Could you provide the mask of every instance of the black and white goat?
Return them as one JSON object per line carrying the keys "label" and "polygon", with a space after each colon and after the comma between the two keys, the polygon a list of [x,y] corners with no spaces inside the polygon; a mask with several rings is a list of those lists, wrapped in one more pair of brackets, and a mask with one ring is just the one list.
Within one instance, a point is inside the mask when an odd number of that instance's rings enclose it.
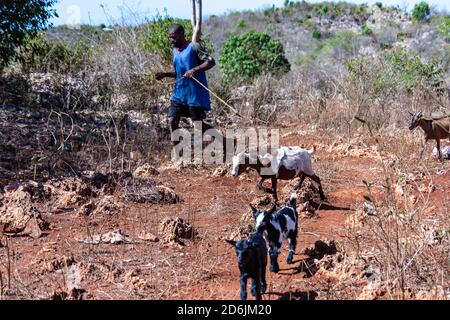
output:
{"label": "black and white goat", "polygon": [[276,273],[279,271],[279,267],[277,259],[280,252],[282,244],[288,239],[290,241],[289,254],[287,258],[287,263],[292,265],[296,247],[296,240],[298,232],[298,214],[296,208],[297,194],[293,192],[290,197],[289,204],[283,207],[277,212],[275,212],[275,205],[270,211],[258,210],[252,206],[251,206],[256,223],[256,230],[260,233],[265,232],[266,238],[269,243],[270,271]]}
{"label": "black and white goat", "polygon": [[247,279],[252,278],[251,290],[251,294],[256,297],[256,300],[261,300],[261,293],[265,293],[267,287],[266,278],[267,254],[267,247],[266,243],[261,232],[256,232],[250,236],[247,240],[242,240],[236,241],[230,240],[226,240],[227,242],[235,247],[239,269],[241,273],[240,278],[240,296],[241,300],[246,300],[247,296]]}

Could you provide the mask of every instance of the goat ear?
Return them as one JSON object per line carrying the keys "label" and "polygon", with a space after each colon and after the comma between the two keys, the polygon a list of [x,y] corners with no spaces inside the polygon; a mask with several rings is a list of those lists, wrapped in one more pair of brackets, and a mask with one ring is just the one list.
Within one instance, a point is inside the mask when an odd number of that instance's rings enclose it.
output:
{"label": "goat ear", "polygon": [[226,239],[225,241],[231,245],[235,247],[236,245],[236,241],[232,240],[230,240]]}
{"label": "goat ear", "polygon": [[276,206],[275,203],[269,211],[269,214],[271,214],[275,212],[276,210]]}
{"label": "goat ear", "polygon": [[414,114],[410,111],[407,112],[412,116],[414,116]]}
{"label": "goat ear", "polygon": [[250,203],[250,207],[252,211],[253,215],[254,215],[259,211],[251,204]]}

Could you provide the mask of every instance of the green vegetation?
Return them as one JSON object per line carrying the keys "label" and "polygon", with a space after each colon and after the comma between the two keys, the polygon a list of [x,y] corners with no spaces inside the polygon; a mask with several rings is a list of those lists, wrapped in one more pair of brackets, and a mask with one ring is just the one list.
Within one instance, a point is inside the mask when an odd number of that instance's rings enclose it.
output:
{"label": "green vegetation", "polygon": [[190,20],[174,18],[167,16],[163,18],[160,14],[154,17],[152,21],[148,23],[142,36],[141,44],[143,49],[146,51],[160,55],[166,63],[170,63],[172,60],[172,55],[173,47],[168,38],[168,30],[171,25],[175,24],[179,24],[183,26],[185,30],[187,39],[191,39],[193,30]]}
{"label": "green vegetation", "polygon": [[414,89],[428,91],[433,91],[439,94],[443,92],[444,88],[444,71],[434,62],[423,62],[418,55],[412,54],[407,52],[403,49],[386,51],[377,62],[366,56],[353,58],[348,60],[345,65],[348,72],[348,80],[359,83],[363,83],[366,88],[366,94],[374,98],[384,93],[389,91],[392,95],[402,90],[410,92]]}
{"label": "green vegetation", "polygon": [[384,8],[383,7],[383,4],[380,2],[376,2],[375,5],[376,6],[380,9]]}
{"label": "green vegetation", "polygon": [[252,30],[242,35],[230,37],[225,43],[220,53],[219,64],[223,74],[223,80],[227,83],[231,83],[236,80],[251,81],[256,77],[263,73],[282,74],[290,71],[290,65],[285,56],[283,46],[279,41],[271,39],[268,34]]}
{"label": "green vegetation", "polygon": [[293,8],[295,6],[295,2],[294,1],[286,0],[284,2],[284,7],[287,8]]}
{"label": "green vegetation", "polygon": [[[171,64],[173,57],[173,47],[168,38],[168,29],[174,24],[181,24],[185,30],[187,40],[192,38],[193,29],[190,20],[174,18],[168,16],[164,17],[158,14],[145,26],[141,36],[141,46],[143,50],[151,53],[158,54],[167,64]],[[207,51],[212,52],[212,43],[207,39],[202,39],[202,45]]]}
{"label": "green vegetation", "polygon": [[300,65],[309,64],[313,63],[319,56],[327,55],[331,55],[335,52],[340,52],[339,56],[346,58],[349,54],[350,56],[353,52],[353,46],[352,41],[356,34],[350,31],[345,31],[338,34],[333,37],[319,41],[315,50],[309,51],[306,55],[299,58],[295,63]]}
{"label": "green vegetation", "polygon": [[412,13],[413,20],[418,21],[424,21],[428,19],[430,14],[430,8],[427,2],[422,1],[414,6]]}
{"label": "green vegetation", "polygon": [[312,37],[316,39],[320,39],[322,35],[321,36],[321,32],[320,29],[316,28],[315,28],[312,33]]}
{"label": "green vegetation", "polygon": [[84,39],[78,39],[73,45],[59,40],[46,40],[44,33],[39,33],[37,36],[27,41],[20,50],[23,69],[28,72],[50,72],[55,71],[63,73],[76,72],[84,69],[90,65],[93,56],[99,47],[89,44]]}
{"label": "green vegetation", "polygon": [[245,28],[246,26],[245,20],[243,19],[239,19],[236,24],[236,27],[240,29]]}
{"label": "green vegetation", "polygon": [[361,34],[364,35],[368,36],[372,34],[374,32],[364,23],[362,26],[361,30]]}
{"label": "green vegetation", "polygon": [[438,33],[442,36],[448,40],[450,40],[450,15],[446,15],[443,19],[441,24],[438,29]]}
{"label": "green vegetation", "polygon": [[54,16],[57,16],[55,11],[50,8],[55,4],[56,0],[30,0],[26,1],[3,1],[0,5],[0,70],[4,67],[11,61],[19,57],[16,49],[25,43],[27,39],[32,38],[37,34],[39,30],[45,29],[48,25],[48,20]]}

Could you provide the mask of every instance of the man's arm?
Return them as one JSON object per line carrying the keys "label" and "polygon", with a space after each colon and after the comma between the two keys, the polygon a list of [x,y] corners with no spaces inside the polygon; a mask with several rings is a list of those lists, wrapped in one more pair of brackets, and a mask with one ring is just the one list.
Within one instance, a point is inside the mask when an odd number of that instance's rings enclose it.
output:
{"label": "man's arm", "polygon": [[192,43],[194,48],[197,53],[198,60],[202,62],[201,64],[188,71],[184,74],[184,77],[191,77],[197,72],[207,71],[208,70],[212,68],[216,65],[214,58],[201,48],[200,44],[196,43]]}
{"label": "man's arm", "polygon": [[157,72],[155,75],[156,80],[161,80],[167,77],[172,78],[176,78],[176,72]]}

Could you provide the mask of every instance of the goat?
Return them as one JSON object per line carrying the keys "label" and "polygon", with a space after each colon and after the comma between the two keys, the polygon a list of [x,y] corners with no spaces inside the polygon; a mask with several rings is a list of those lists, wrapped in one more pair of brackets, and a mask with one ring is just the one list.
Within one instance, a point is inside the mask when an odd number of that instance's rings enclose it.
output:
{"label": "goat", "polygon": [[409,127],[411,131],[420,126],[424,132],[425,136],[421,146],[421,150],[419,156],[419,160],[422,159],[423,153],[425,149],[427,141],[435,138],[437,145],[438,157],[442,162],[442,155],[440,147],[440,139],[448,138],[450,142],[450,115],[439,118],[433,119],[427,118],[423,116],[422,112],[414,113],[409,112],[412,117]]}
{"label": "goat", "polygon": [[300,182],[295,186],[295,190],[301,188],[305,178],[308,177],[319,185],[319,191],[321,200],[325,200],[320,178],[314,172],[312,168],[311,158],[314,153],[314,149],[308,150],[298,147],[282,147],[277,150],[277,156],[273,156],[269,154],[252,158],[249,153],[243,152],[239,153],[232,158],[232,176],[237,177],[248,168],[256,170],[262,179],[257,184],[257,189],[263,189],[263,182],[268,179],[271,178],[272,188],[269,192],[273,194],[276,202],[278,201],[277,194],[277,180],[290,180],[300,176]]}
{"label": "goat", "polygon": [[288,205],[281,208],[278,212],[274,213],[276,208],[274,205],[270,211],[258,210],[252,206],[251,206],[256,223],[256,230],[261,233],[265,231],[266,238],[269,244],[270,267],[270,271],[276,273],[279,271],[278,258],[283,242],[288,238],[290,243],[289,252],[287,259],[287,264],[292,264],[296,248],[296,240],[298,232],[297,221],[298,223],[298,216],[296,208],[297,194],[292,192]]}
{"label": "goat", "polygon": [[237,241],[229,240],[225,240],[230,244],[235,247],[239,269],[241,274],[240,277],[240,296],[241,300],[246,300],[247,296],[247,279],[252,278],[251,290],[251,294],[256,297],[256,300],[261,300],[261,293],[265,293],[267,287],[266,278],[267,254],[267,249],[266,242],[263,237],[262,233],[256,232],[250,236],[247,240],[241,240]]}

